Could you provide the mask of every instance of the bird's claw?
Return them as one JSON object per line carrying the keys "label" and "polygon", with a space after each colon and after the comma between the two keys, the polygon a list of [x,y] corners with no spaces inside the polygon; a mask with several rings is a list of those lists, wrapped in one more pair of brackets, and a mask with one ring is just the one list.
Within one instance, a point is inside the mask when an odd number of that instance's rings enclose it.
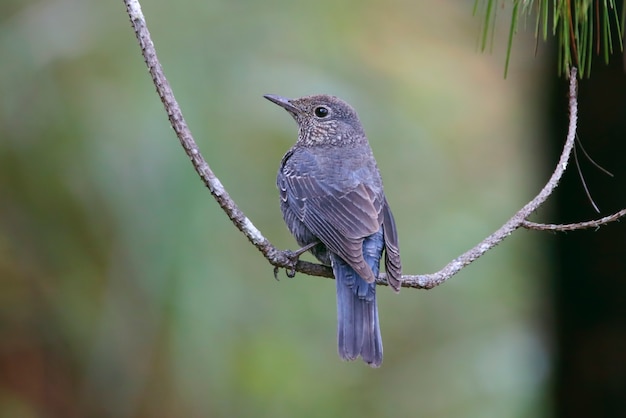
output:
{"label": "bird's claw", "polygon": [[[299,257],[305,252],[309,250],[320,242],[312,242],[301,248],[295,251],[287,250],[283,251],[283,255],[288,259],[288,263],[285,267],[286,274],[288,278],[293,278],[296,274],[296,266],[299,260]],[[279,267],[274,267],[274,278],[279,281],[278,276]]]}
{"label": "bird's claw", "polygon": [[[297,263],[297,259],[289,266],[285,267],[286,275],[289,279],[295,277],[296,273],[295,264]],[[279,267],[274,267],[273,272],[275,280],[279,281],[278,274],[278,273],[280,269]]]}
{"label": "bird's claw", "polygon": [[296,266],[299,259],[299,257],[301,253],[295,252],[286,249],[285,253],[286,257],[290,260],[289,266],[285,267],[285,272],[288,278],[294,278],[296,274]]}

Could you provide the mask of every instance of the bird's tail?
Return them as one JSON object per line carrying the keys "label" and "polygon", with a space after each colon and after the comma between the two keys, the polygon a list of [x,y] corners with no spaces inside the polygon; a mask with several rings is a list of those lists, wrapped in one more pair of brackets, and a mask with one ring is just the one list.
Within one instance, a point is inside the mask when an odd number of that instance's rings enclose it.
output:
{"label": "bird's tail", "polygon": [[[375,283],[366,283],[344,260],[332,253],[332,266],[336,281],[338,321],[338,349],[340,357],[345,360],[354,360],[360,356],[368,364],[373,367],[378,367],[382,364],[383,351],[378,314]],[[363,247],[364,258],[377,277],[379,272],[379,262],[382,253],[383,239],[382,232],[369,237],[364,240]]]}

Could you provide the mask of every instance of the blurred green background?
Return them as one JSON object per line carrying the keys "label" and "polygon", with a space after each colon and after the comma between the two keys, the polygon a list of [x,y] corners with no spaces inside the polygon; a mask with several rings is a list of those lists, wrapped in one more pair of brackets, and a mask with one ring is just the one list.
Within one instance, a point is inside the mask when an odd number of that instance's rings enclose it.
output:
{"label": "blurred green background", "polygon": [[[173,133],[149,77],[122,2],[90,0],[8,1],[0,3],[0,417],[317,417],[321,416],[510,417],[547,416],[550,368],[549,317],[544,285],[544,252],[536,234],[520,231],[441,287],[428,291],[379,289],[379,300],[385,355],[383,367],[374,371],[361,362],[341,363],[336,353],[335,292],[332,280],[302,276],[274,281],[272,268],[227,219],[198,178]],[[142,6],[165,71],[205,158],[247,216],[279,248],[296,248],[281,218],[274,178],[282,155],[296,139],[296,125],[287,114],[261,97],[268,92],[293,97],[324,92],[342,97],[358,110],[379,164],[400,234],[405,274],[432,273],[493,231],[537,192],[544,179],[541,124],[544,60],[535,56],[533,34],[517,35],[507,81],[503,77],[508,19],[502,19],[491,55],[477,53],[481,18],[472,15],[472,2],[384,0],[318,1],[186,1],[144,0]]]}

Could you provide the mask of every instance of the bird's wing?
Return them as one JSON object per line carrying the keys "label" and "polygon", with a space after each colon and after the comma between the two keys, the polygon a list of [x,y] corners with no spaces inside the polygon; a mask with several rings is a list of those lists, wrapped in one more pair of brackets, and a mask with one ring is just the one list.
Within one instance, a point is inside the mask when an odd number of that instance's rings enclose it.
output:
{"label": "bird's wing", "polygon": [[318,167],[314,157],[300,154],[295,161],[289,161],[289,153],[283,161],[278,181],[278,185],[282,198],[305,226],[332,252],[337,254],[356,270],[361,277],[370,282],[375,279],[371,269],[364,260],[362,244],[364,238],[375,233],[380,229],[383,219],[384,196],[381,189],[376,190],[373,185],[357,181],[348,187],[332,184],[330,176]]}
{"label": "bird's wing", "polygon": [[401,284],[401,262],[399,248],[399,243],[397,231],[394,218],[385,197],[383,207],[383,229],[385,245],[385,268],[387,275],[387,280],[389,284],[396,292],[399,291]]}

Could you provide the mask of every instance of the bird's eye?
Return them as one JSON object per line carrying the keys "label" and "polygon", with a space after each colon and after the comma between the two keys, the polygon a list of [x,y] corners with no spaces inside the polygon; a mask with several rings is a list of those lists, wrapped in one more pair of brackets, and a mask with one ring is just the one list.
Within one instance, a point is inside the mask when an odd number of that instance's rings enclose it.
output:
{"label": "bird's eye", "polygon": [[323,106],[319,106],[315,108],[314,112],[317,117],[321,118],[325,118],[329,114],[329,110],[327,107]]}

